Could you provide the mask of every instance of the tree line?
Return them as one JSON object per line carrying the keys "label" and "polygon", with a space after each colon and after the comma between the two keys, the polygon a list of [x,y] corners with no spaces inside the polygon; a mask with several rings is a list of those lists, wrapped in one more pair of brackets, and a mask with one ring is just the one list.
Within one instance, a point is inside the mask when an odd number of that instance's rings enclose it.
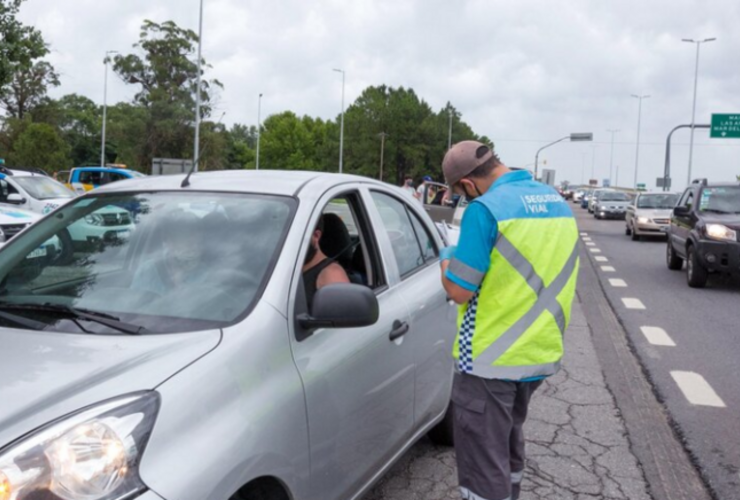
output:
{"label": "tree line", "polygon": [[[170,21],[160,23],[145,21],[141,27],[140,36],[129,54],[120,54],[107,61],[115,75],[137,90],[132,101],[112,104],[107,107],[106,163],[120,163],[149,174],[153,158],[192,158],[196,92],[200,92],[202,107],[200,168],[206,170],[255,168],[258,131],[255,125],[237,124],[227,127],[222,123],[218,103],[223,84],[206,76],[212,68],[202,59],[202,83],[198,90],[197,34]],[[0,132],[0,155],[8,166],[36,167],[51,172],[82,165],[98,165],[100,161],[103,106],[88,97],[71,93],[55,100],[48,95],[49,90],[61,85],[60,76],[46,58],[50,50],[40,31],[19,21],[16,16],[24,0],[0,0],[0,107],[6,112]],[[409,87],[369,86],[345,111],[344,172],[379,178],[380,173],[381,147],[383,145],[383,180],[399,184],[406,174],[417,178],[429,174],[440,179],[442,158],[447,149],[450,118],[452,122],[452,140],[476,139],[489,144],[489,139],[477,135],[450,103],[436,111]],[[260,169],[337,171],[339,158],[340,118],[325,120],[284,111],[267,117],[261,125]]]}

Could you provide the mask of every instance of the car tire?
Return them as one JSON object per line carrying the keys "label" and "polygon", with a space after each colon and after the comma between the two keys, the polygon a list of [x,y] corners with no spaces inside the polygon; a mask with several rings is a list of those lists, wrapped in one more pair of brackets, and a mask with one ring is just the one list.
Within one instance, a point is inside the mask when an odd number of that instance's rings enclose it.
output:
{"label": "car tire", "polygon": [[626,224],[625,227],[625,235],[630,236],[632,235],[632,231],[629,225]]}
{"label": "car tire", "polygon": [[451,447],[454,446],[454,411],[453,404],[451,401],[446,412],[444,419],[440,422],[428,432],[428,436],[433,443],[439,446]]}
{"label": "car tire", "polygon": [[708,271],[703,266],[699,260],[698,255],[693,245],[690,245],[687,250],[687,281],[689,286],[693,288],[703,288],[706,286],[708,279]]}
{"label": "car tire", "polygon": [[631,240],[634,241],[641,241],[641,236],[637,234],[637,233],[633,227],[631,231]]}
{"label": "car tire", "polygon": [[677,271],[682,269],[683,265],[683,259],[679,256],[678,256],[673,248],[670,238],[668,238],[666,255],[667,265],[668,269]]}

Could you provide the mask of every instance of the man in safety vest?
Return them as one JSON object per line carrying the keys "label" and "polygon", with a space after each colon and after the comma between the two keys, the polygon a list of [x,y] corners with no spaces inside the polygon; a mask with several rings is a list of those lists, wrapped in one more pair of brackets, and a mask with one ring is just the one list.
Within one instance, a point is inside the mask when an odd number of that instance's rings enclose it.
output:
{"label": "man in safety vest", "polygon": [[445,156],[443,167],[448,186],[471,201],[463,216],[458,246],[444,249],[442,253],[442,282],[449,296],[460,305],[458,323],[459,331],[454,350],[456,369],[452,398],[454,406],[454,436],[462,498],[471,500],[506,500],[518,498],[525,465],[523,428],[531,396],[546,377],[558,372],[563,354],[563,335],[569,323],[579,264],[578,231],[573,214],[561,196],[551,187],[535,181],[528,171],[513,171],[506,167],[488,146],[475,141],[465,141],[455,145]]}

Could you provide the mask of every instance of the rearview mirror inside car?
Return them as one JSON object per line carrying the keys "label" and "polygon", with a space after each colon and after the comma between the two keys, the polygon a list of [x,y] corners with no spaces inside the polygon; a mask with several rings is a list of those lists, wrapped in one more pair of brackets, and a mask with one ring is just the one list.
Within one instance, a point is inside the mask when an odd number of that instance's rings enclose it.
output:
{"label": "rearview mirror inside car", "polygon": [[309,330],[320,328],[356,328],[374,325],[379,319],[379,307],[377,298],[370,288],[361,285],[344,283],[325,286],[316,292],[313,301],[311,314],[303,314],[298,319],[302,328]]}

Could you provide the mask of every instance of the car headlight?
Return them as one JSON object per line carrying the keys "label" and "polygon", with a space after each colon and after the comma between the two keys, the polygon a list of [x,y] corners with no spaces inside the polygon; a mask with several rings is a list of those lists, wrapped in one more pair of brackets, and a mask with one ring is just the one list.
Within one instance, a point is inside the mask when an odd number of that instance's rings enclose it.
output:
{"label": "car headlight", "polygon": [[637,222],[642,224],[646,224],[651,222],[651,219],[647,217],[637,217]]}
{"label": "car headlight", "polygon": [[85,219],[89,224],[99,226],[103,224],[103,217],[99,214],[90,214],[86,216],[85,215]]}
{"label": "car headlight", "polygon": [[159,396],[155,391],[130,395],[105,402],[45,426],[0,452],[0,500],[31,500],[39,498],[50,498],[66,500],[112,500],[129,496],[147,489],[139,477],[138,466],[152,430],[159,407]]}
{"label": "car headlight", "polygon": [[719,240],[728,241],[737,241],[737,232],[723,225],[719,224],[707,224],[705,228],[706,233],[708,237]]}

